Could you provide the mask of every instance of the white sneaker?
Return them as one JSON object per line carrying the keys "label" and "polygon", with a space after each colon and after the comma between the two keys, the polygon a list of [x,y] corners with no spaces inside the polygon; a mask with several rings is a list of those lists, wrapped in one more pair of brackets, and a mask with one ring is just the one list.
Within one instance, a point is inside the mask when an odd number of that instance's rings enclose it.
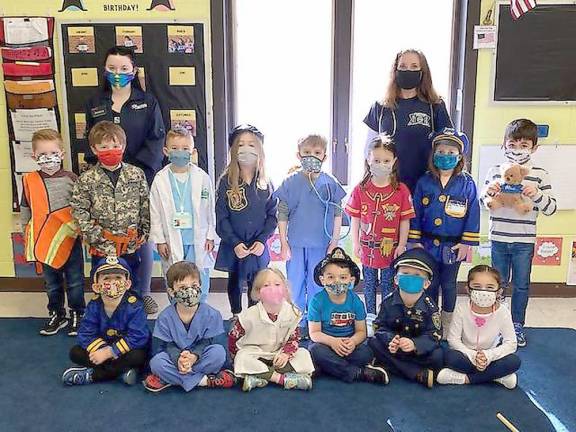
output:
{"label": "white sneaker", "polygon": [[367,335],[367,337],[373,337],[374,335],[374,320],[376,319],[376,315],[374,314],[368,313],[366,317]]}
{"label": "white sneaker", "polygon": [[518,378],[517,380],[517,375],[514,373],[508,375],[501,378],[495,379],[494,381],[502,385],[508,389],[513,389],[517,386]]}
{"label": "white sneaker", "polygon": [[466,374],[461,373],[448,368],[443,368],[438,374],[436,378],[437,383],[442,384],[448,384],[461,385],[465,384],[466,380]]}

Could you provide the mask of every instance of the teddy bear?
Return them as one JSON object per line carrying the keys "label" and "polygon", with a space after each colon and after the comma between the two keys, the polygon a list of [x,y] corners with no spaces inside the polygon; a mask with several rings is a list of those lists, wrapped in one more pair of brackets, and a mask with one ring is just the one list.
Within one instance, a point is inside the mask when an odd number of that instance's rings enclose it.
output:
{"label": "teddy bear", "polygon": [[515,209],[519,214],[526,214],[534,207],[529,199],[522,194],[522,182],[524,178],[529,172],[529,168],[518,164],[502,164],[501,169],[502,182],[500,192],[492,197],[488,197],[485,201],[486,206],[491,210],[495,210],[504,207]]}

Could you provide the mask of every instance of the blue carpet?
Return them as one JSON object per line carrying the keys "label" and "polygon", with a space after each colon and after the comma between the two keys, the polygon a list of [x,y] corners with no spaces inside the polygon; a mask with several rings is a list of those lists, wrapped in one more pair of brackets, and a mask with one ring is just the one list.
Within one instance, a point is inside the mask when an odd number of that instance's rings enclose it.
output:
{"label": "blue carpet", "polygon": [[500,411],[522,431],[555,431],[553,424],[531,401],[525,392],[530,392],[538,403],[569,430],[576,430],[574,379],[576,375],[576,331],[564,329],[527,329],[529,346],[519,352],[524,363],[520,373],[520,387],[511,392],[497,385],[437,387],[429,390],[393,377],[390,386],[383,387],[362,383],[349,385],[324,377],[317,379],[311,392],[287,391],[271,386],[244,394],[239,387],[229,390],[196,390],[187,394],[175,387],[158,394],[149,394],[140,384],[130,389],[118,382],[70,388],[60,385],[61,372],[69,365],[68,350],[75,340],[63,334],[50,337],[37,336],[42,320],[2,319],[0,323],[0,337],[3,347],[0,357],[0,432],[35,431],[147,431],[156,429],[166,431],[286,431],[295,432],[316,431],[389,431],[386,421],[389,417],[397,432],[422,431],[507,431],[494,415]]}

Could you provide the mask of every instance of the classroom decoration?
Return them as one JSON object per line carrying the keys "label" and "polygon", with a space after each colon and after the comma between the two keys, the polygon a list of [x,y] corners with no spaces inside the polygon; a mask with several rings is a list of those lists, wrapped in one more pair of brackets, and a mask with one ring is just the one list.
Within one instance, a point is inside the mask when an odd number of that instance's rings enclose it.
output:
{"label": "classroom decoration", "polygon": [[536,7],[537,5],[535,0],[511,0],[511,5],[510,10],[512,18],[516,20],[529,11]]}
{"label": "classroom decoration", "polygon": [[563,237],[537,237],[535,245],[533,261],[532,260],[533,265],[558,266],[561,264],[562,249]]}
{"label": "classroom decoration", "polygon": [[567,285],[576,285],[576,240],[575,240],[573,241],[572,241],[570,253],[570,258],[568,266],[567,279]]}
{"label": "classroom decoration", "polygon": [[33,132],[45,128],[59,129],[60,122],[54,76],[53,43],[54,17],[2,17],[0,21],[0,42],[6,99],[10,153],[12,174],[12,199],[14,211],[19,211],[19,203],[22,189],[21,180],[23,173],[37,170],[38,166],[31,158],[32,149],[31,142]]}

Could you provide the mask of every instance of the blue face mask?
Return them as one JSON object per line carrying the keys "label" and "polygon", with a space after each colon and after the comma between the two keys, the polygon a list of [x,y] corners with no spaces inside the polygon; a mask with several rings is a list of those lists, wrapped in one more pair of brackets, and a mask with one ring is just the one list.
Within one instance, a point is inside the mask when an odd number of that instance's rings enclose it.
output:
{"label": "blue face mask", "polygon": [[191,152],[184,150],[171,150],[168,155],[169,161],[177,167],[185,167],[190,164],[191,156]]}
{"label": "blue face mask", "polygon": [[305,172],[312,173],[316,173],[320,172],[322,163],[322,161],[314,156],[302,156],[301,159],[301,164],[302,168]]}
{"label": "blue face mask", "polygon": [[420,292],[424,289],[424,285],[425,279],[418,275],[402,274],[398,274],[398,285],[401,290],[407,293],[412,294],[416,294]]}
{"label": "blue face mask", "polygon": [[460,159],[460,155],[449,154],[445,154],[435,153],[433,158],[433,162],[435,167],[441,170],[447,170],[454,169],[458,163]]}
{"label": "blue face mask", "polygon": [[105,71],[105,77],[112,87],[120,88],[124,87],[130,83],[135,77],[135,73],[114,73],[109,71]]}

